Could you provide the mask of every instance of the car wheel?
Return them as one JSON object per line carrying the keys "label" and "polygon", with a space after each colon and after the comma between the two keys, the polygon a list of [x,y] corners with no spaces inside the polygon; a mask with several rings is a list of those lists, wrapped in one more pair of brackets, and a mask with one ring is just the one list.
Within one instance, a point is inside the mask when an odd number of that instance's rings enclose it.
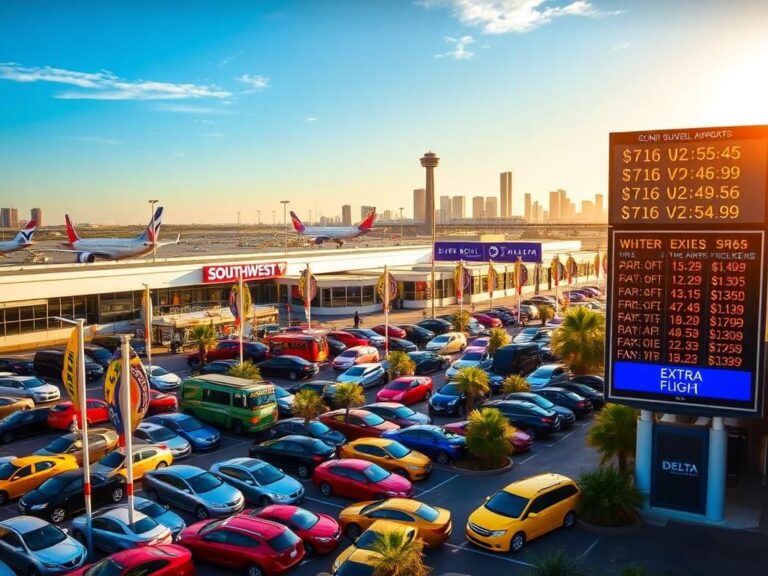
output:
{"label": "car wheel", "polygon": [[300,478],[304,478],[305,479],[309,477],[310,475],[310,471],[308,467],[304,465],[300,465],[297,470],[297,472]]}
{"label": "car wheel", "polygon": [[331,485],[327,483],[322,483],[320,487],[320,491],[324,496],[329,497],[333,494],[333,489]]}
{"label": "car wheel", "polygon": [[13,434],[9,432],[4,432],[0,438],[4,444],[8,444],[12,442],[14,438]]}
{"label": "car wheel", "polygon": [[360,536],[361,532],[361,528],[357,524],[351,523],[346,527],[346,533],[348,537],[354,541]]}
{"label": "car wheel", "polygon": [[298,380],[297,379],[298,375],[297,374],[295,371],[290,371],[288,375],[288,378],[292,381]]}
{"label": "car wheel", "polygon": [[209,516],[208,510],[203,506],[197,506],[196,510],[195,511],[196,517],[201,520],[206,520]]}
{"label": "car wheel", "polygon": [[246,570],[246,576],[263,576],[264,574],[260,566],[256,565],[257,564],[253,564],[249,566],[248,566]]}
{"label": "car wheel", "polygon": [[239,420],[235,420],[232,425],[233,431],[235,434],[240,435],[243,433],[243,425],[241,421]]}
{"label": "car wheel", "polygon": [[576,516],[574,511],[570,511],[564,516],[563,526],[565,529],[569,529],[573,527],[575,523]]}
{"label": "car wheel", "polygon": [[258,502],[260,507],[264,508],[272,504],[272,500],[268,497],[266,496],[262,496],[259,500]]}
{"label": "car wheel", "polygon": [[525,543],[525,534],[521,532],[517,532],[512,538],[510,542],[510,551],[515,552],[519,552],[524,547]]}
{"label": "car wheel", "polygon": [[8,500],[8,495],[6,492],[2,491],[0,491],[0,505],[4,505]]}
{"label": "car wheel", "polygon": [[57,524],[63,521],[66,517],[66,510],[62,507],[56,507],[51,511],[50,516],[50,520],[52,524]]}
{"label": "car wheel", "polygon": [[532,438],[530,439],[535,439],[536,437],[536,433],[535,429],[531,428],[528,428],[524,430],[526,434],[527,434]]}
{"label": "car wheel", "polygon": [[155,469],[158,470],[164,468],[168,465],[165,461],[159,461]]}
{"label": "car wheel", "polygon": [[116,503],[120,502],[123,498],[124,494],[123,488],[119,487],[114,489],[111,495],[111,497],[112,501]]}
{"label": "car wheel", "polygon": [[436,457],[436,461],[439,463],[444,465],[449,463],[450,459],[449,455],[444,451],[442,450],[437,453]]}
{"label": "car wheel", "polygon": [[426,391],[424,395],[423,401],[428,401],[432,395],[430,391]]}
{"label": "car wheel", "polygon": [[308,557],[312,557],[315,555],[315,551],[313,547],[310,543],[305,542],[304,544],[305,556]]}

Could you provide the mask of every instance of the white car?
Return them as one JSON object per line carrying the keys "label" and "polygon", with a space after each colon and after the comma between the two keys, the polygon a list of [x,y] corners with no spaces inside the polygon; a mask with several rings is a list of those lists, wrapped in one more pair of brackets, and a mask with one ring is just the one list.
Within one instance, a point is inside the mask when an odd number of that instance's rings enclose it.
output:
{"label": "white car", "polygon": [[378,349],[372,346],[354,346],[344,351],[333,360],[332,367],[335,370],[346,370],[355,364],[372,363],[379,362],[380,359]]}
{"label": "white car", "polygon": [[356,383],[366,388],[387,382],[388,377],[386,371],[380,363],[373,363],[369,364],[360,364],[352,366],[346,371],[337,377],[337,383],[347,383],[351,382]]}
{"label": "white car", "polygon": [[466,336],[463,333],[457,332],[447,332],[434,338],[425,345],[425,350],[434,352],[442,355],[465,351],[467,344]]}
{"label": "white car", "polygon": [[544,364],[540,366],[533,372],[526,377],[526,381],[530,386],[531,390],[535,390],[547,387],[556,386],[569,380],[570,376],[568,369],[562,364],[552,363],[550,364]]}
{"label": "white car", "polygon": [[41,378],[34,376],[2,376],[0,379],[0,395],[14,397],[31,398],[36,404],[56,401],[60,400],[61,393],[58,387],[47,383]]}
{"label": "white car", "polygon": [[163,392],[173,392],[179,390],[181,386],[181,378],[176,374],[169,372],[160,366],[152,365],[144,365],[149,380],[150,388]]}
{"label": "white car", "polygon": [[475,367],[488,358],[488,354],[482,349],[474,349],[470,347],[466,349],[463,355],[458,360],[454,361],[445,373],[446,380],[452,380],[462,368],[471,367]]}

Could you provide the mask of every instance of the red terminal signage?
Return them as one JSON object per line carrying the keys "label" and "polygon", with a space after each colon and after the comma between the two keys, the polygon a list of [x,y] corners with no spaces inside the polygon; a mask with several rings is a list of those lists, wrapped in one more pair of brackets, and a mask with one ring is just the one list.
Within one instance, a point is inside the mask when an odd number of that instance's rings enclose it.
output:
{"label": "red terminal signage", "polygon": [[205,266],[203,268],[203,281],[205,284],[224,283],[229,283],[237,281],[242,277],[243,281],[256,280],[262,280],[282,277],[286,274],[287,262],[259,262],[261,263],[237,264],[228,264]]}

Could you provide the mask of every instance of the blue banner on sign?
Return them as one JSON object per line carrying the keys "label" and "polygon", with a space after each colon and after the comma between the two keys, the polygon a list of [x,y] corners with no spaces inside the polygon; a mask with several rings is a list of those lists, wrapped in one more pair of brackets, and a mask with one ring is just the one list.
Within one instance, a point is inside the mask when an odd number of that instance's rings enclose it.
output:
{"label": "blue banner on sign", "polygon": [[435,242],[435,261],[456,261],[463,260],[470,263],[490,262],[488,261],[515,263],[519,256],[523,262],[534,263],[542,263],[542,244],[531,242]]}
{"label": "blue banner on sign", "polygon": [[752,376],[750,372],[714,368],[684,367],[669,365],[636,363],[630,362],[613,362],[613,389],[692,398],[724,399],[738,401],[752,401]]}

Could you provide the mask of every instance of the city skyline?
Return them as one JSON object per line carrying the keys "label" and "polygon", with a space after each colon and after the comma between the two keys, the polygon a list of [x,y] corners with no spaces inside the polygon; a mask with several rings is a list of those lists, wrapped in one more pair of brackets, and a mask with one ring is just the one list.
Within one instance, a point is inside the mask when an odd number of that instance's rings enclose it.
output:
{"label": "city skyline", "polygon": [[419,156],[432,148],[442,160],[435,172],[436,196],[498,195],[500,172],[512,171],[512,214],[522,215],[524,193],[539,201],[552,190],[566,189],[577,207],[606,191],[608,132],[631,129],[768,123],[768,82],[762,71],[768,68],[768,6],[759,0],[730,3],[594,1],[512,2],[431,0],[377,4],[287,2],[232,5],[225,12],[202,2],[166,3],[135,12],[127,3],[92,6],[73,20],[71,6],[51,1],[5,5],[0,24],[0,170],[0,206],[15,206],[22,215],[39,206],[52,226],[62,223],[65,212],[81,223],[144,224],[148,198],[157,198],[166,207],[168,223],[234,223],[238,209],[244,223],[272,223],[269,214],[285,198],[298,213],[335,218],[343,203],[378,204],[376,198],[387,198],[394,218],[402,205],[411,218],[413,190],[425,186]]}

